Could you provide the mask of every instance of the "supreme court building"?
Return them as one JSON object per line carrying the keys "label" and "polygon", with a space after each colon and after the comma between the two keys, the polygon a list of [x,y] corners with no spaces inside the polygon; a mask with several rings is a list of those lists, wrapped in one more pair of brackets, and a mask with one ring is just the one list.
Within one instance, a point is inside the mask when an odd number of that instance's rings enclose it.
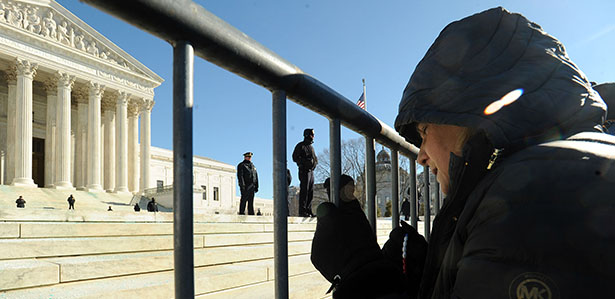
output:
{"label": "supreme court building", "polygon": [[[0,185],[27,186],[33,187],[126,193],[134,193],[172,183],[172,151],[151,147],[151,112],[154,106],[154,89],[162,83],[163,79],[53,0],[30,0],[18,1],[0,0]],[[235,205],[235,171],[233,166],[205,158],[197,158],[195,162],[195,190],[201,190],[197,197],[217,199],[210,203],[200,200],[196,206],[232,210]]]}

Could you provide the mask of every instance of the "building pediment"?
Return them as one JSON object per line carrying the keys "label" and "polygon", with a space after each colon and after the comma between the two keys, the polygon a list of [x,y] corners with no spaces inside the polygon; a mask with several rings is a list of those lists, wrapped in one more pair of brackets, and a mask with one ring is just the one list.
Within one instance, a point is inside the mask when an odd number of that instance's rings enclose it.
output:
{"label": "building pediment", "polygon": [[[151,89],[161,84],[163,79],[87,24],[78,18],[69,11],[54,1],[50,0],[28,0],[22,1],[0,0],[0,28],[15,29],[25,38],[34,38],[45,41],[50,48],[57,47],[67,50],[74,54],[88,58],[94,62],[117,70],[117,73],[129,73],[142,80],[149,81]],[[111,73],[106,76],[113,76]]]}

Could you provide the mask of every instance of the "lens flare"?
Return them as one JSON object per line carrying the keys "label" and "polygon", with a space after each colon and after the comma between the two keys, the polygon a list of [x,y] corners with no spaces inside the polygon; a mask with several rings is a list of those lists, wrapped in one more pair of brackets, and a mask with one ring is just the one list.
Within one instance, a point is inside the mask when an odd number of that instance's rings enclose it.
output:
{"label": "lens flare", "polygon": [[485,115],[489,115],[493,114],[497,112],[505,106],[510,104],[514,102],[521,97],[523,93],[523,89],[517,89],[512,91],[511,91],[502,97],[502,98],[491,103],[484,109],[484,113]]}

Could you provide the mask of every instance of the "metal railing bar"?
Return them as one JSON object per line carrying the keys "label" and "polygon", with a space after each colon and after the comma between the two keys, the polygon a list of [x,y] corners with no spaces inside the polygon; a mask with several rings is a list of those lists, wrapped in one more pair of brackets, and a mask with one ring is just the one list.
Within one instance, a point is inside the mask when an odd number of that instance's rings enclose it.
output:
{"label": "metal railing bar", "polygon": [[410,208],[411,226],[418,230],[418,224],[417,217],[418,213],[417,208],[417,182],[416,163],[415,159],[411,158],[409,163],[410,169],[410,181],[409,185],[411,186],[410,195]]}
{"label": "metal railing bar", "polygon": [[376,232],[376,188],[376,182],[375,157],[374,138],[365,137],[366,143],[365,165],[366,170],[365,181],[365,191],[367,206],[367,217],[375,234]]}
{"label": "metal railing bar", "polygon": [[366,136],[370,136],[390,148],[398,150],[402,155],[415,158],[419,150],[403,139],[397,132],[326,85],[262,45],[192,1],[188,0],[169,1],[165,0],[134,0],[130,1],[110,0],[80,0],[110,13],[140,28],[173,44],[179,40],[186,40],[193,46],[197,55],[215,64],[270,90],[286,90],[287,97],[301,105],[326,116],[330,119],[339,119],[343,125]]}
{"label": "metal railing bar", "polygon": [[333,119],[329,121],[330,158],[330,191],[331,201],[337,206],[339,205],[340,195],[340,188],[341,164],[341,127],[339,119]]}
{"label": "metal railing bar", "polygon": [[289,297],[288,272],[288,234],[287,220],[288,212],[286,171],[287,167],[286,152],[287,139],[286,132],[286,95],[284,91],[277,90],[272,93],[272,125],[273,147],[273,170],[274,212],[274,243],[275,299],[286,299]]}
{"label": "metal railing bar", "polygon": [[399,197],[399,186],[400,182],[399,177],[399,155],[397,151],[391,149],[391,191],[392,197],[391,202],[392,214],[391,212],[392,220],[392,230],[400,225],[399,220],[400,222],[399,208],[400,204]]}
{"label": "metal railing bar", "polygon": [[175,44],[173,54],[173,169],[174,173],[173,194],[174,265],[175,291],[175,298],[194,298],[194,292],[193,218],[193,124],[192,120],[193,94],[193,48],[189,43],[181,41]]}

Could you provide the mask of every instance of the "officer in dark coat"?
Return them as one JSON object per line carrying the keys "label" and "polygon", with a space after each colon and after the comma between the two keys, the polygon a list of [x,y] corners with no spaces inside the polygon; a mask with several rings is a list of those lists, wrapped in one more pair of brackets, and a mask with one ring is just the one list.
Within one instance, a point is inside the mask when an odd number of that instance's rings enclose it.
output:
{"label": "officer in dark coat", "polygon": [[[375,240],[359,239],[362,235],[373,234],[372,230],[345,225],[365,219],[358,208],[329,206],[322,214],[318,207],[318,222],[312,246],[312,262],[335,287],[334,298],[437,298],[612,298],[615,278],[615,223],[612,216],[615,209],[615,137],[604,133],[607,106],[583,73],[569,58],[563,45],[539,26],[522,16],[497,7],[450,24],[444,29],[416,68],[403,94],[395,124],[396,131],[420,149],[416,160],[435,174],[446,197],[441,210],[435,218],[429,243],[408,225],[394,229],[380,253]],[[403,283],[398,285],[400,273]]]}
{"label": "officer in dark coat", "polygon": [[26,201],[22,198],[24,197],[20,196],[19,197],[16,201],[17,208],[25,208],[25,205]]}
{"label": "officer in dark coat", "polygon": [[304,130],[304,140],[296,145],[292,155],[293,161],[297,164],[300,183],[299,204],[299,216],[304,217],[313,217],[311,206],[313,195],[313,191],[314,179],[313,172],[318,162],[315,152],[312,146],[314,139],[314,130],[310,128]]}
{"label": "officer in dark coat", "polygon": [[74,210],[74,207],[75,199],[71,193],[67,200],[69,204],[69,208],[68,208],[69,210],[72,209]]}
{"label": "officer in dark coat", "polygon": [[251,160],[253,153],[247,151],[244,155],[244,160],[238,164],[237,169],[237,176],[239,184],[241,195],[239,211],[239,215],[245,215],[246,202],[248,207],[248,215],[254,215],[254,195],[258,190],[259,186],[258,181],[258,176],[256,168]]}

